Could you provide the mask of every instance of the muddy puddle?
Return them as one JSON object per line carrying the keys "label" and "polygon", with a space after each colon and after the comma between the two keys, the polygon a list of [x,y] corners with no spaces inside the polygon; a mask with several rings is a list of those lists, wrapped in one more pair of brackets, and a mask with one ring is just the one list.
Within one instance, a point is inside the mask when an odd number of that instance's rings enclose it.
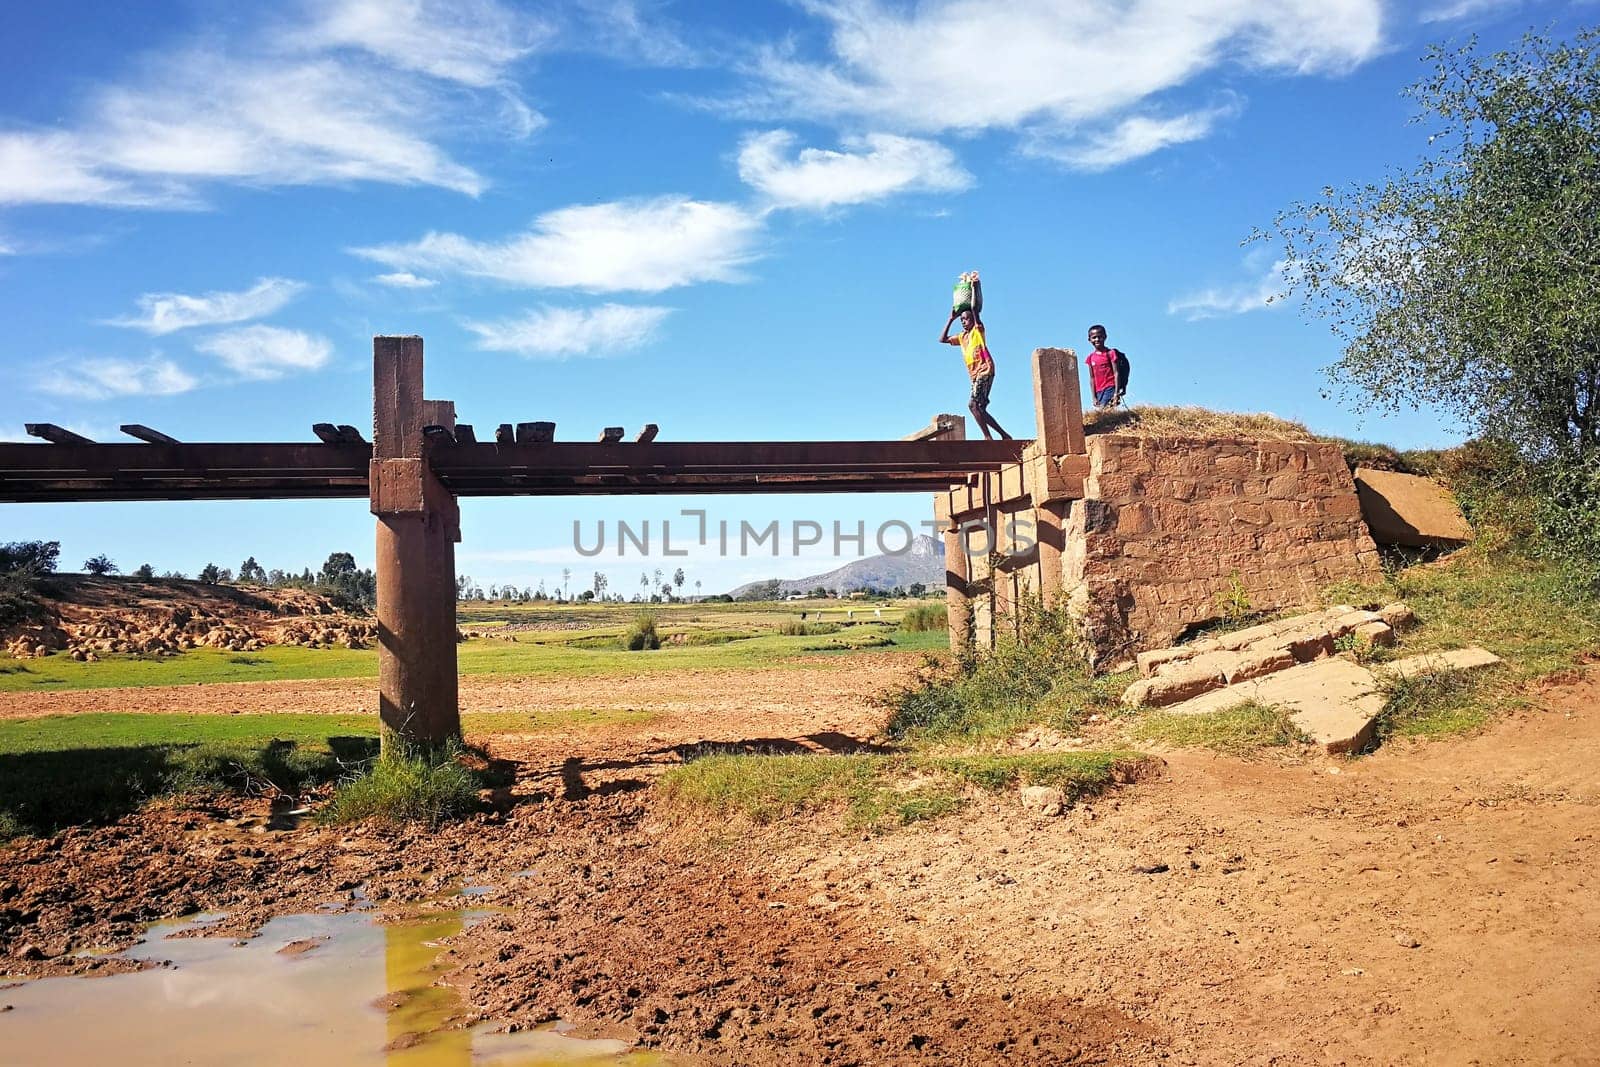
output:
{"label": "muddy puddle", "polygon": [[218,917],[204,916],[151,928],[144,941],[121,955],[160,964],[140,972],[89,978],[49,978],[0,990],[0,1061],[20,1065],[115,1063],[122,1067],[184,1063],[226,1063],[236,1067],[337,1064],[359,1067],[527,1067],[584,1064],[600,1067],[665,1065],[666,1059],[633,1051],[622,1041],[577,1039],[556,1028],[497,1034],[492,1025],[453,1030],[448,1024],[464,1012],[456,992],[436,985],[443,940],[461,931],[483,913],[433,912],[388,925],[360,912],[291,915],[270,921],[254,939],[195,936]]}

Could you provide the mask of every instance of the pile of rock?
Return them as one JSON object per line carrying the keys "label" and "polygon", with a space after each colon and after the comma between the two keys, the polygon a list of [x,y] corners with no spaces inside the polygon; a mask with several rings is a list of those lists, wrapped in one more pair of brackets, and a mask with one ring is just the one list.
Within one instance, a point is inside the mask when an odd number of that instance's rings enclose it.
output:
{"label": "pile of rock", "polygon": [[203,610],[179,608],[137,616],[103,616],[82,625],[64,624],[70,636],[64,648],[75,660],[95,660],[103,653],[169,656],[191,649],[205,647],[237,652],[258,651],[266,644],[257,634],[247,628]]}
{"label": "pile of rock", "polygon": [[1396,602],[1373,612],[1346,605],[1258,625],[1183,645],[1139,653],[1136,659],[1141,680],[1128,687],[1122,698],[1127,705],[1167,706],[1212,690],[1332,655],[1346,639],[1352,648],[1394,645],[1396,632],[1415,624],[1415,615],[1407,605]]}
{"label": "pile of rock", "polygon": [[1344,606],[1263,625],[1182,646],[1144,653],[1138,657],[1142,679],[1126,688],[1123,703],[1164,707],[1169,714],[1208,714],[1251,703],[1284,709],[1300,731],[1330,754],[1360,751],[1370,743],[1386,704],[1385,679],[1482,668],[1501,662],[1485,648],[1469,647],[1391,660],[1369,667],[1355,658],[1334,653],[1394,644],[1396,631],[1414,624],[1416,618],[1405,604],[1394,603],[1374,612]]}
{"label": "pile of rock", "polygon": [[377,638],[377,627],[373,622],[345,617],[330,619],[298,620],[281,627],[276,634],[277,643],[312,648],[342,647],[352,649],[365,649]]}

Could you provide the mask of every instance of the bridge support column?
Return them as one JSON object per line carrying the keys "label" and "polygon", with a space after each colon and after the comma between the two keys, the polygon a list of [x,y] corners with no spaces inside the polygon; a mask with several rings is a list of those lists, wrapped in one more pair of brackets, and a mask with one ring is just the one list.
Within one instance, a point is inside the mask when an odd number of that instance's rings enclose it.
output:
{"label": "bridge support column", "polygon": [[422,427],[445,419],[453,423],[453,405],[423,400],[423,342],[419,336],[374,338],[374,429],[370,479],[372,512],[377,518],[376,553],[380,710],[385,749],[435,746],[460,736],[456,645],[454,544],[460,540],[459,511],[455,498],[438,482],[428,465]]}

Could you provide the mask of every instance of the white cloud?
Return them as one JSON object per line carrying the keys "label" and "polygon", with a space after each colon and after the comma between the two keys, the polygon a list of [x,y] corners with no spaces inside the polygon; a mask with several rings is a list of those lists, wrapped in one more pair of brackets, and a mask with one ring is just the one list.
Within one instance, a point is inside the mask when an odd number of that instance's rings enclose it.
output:
{"label": "white cloud", "polygon": [[379,284],[393,288],[412,289],[430,288],[438,284],[435,280],[419,276],[407,271],[400,272],[387,273],[374,276],[372,280]]}
{"label": "white cloud", "polygon": [[740,178],[766,196],[774,206],[817,210],[882,199],[900,192],[956,192],[969,188],[974,181],[949,149],[932,141],[886,134],[872,134],[845,140],[843,152],[806,147],[790,157],[798,138],[784,129],[746,136],[741,145],[738,162]]}
{"label": "white cloud", "polygon": [[1279,295],[1284,289],[1283,275],[1287,265],[1285,260],[1277,260],[1256,279],[1226,286],[1214,286],[1192,292],[1169,301],[1167,310],[1169,314],[1181,315],[1189,322],[1262,310],[1277,304]]}
{"label": "white cloud", "polygon": [[314,50],[347,47],[361,49],[401,68],[479,88],[500,84],[509,68],[554,37],[554,26],[491,0],[337,0],[312,6],[310,24],[289,34],[289,40]]}
{"label": "white cloud", "polygon": [[1523,0],[1451,0],[1425,8],[1418,17],[1420,22],[1427,23],[1450,21],[1485,14],[1511,11],[1523,7]]}
{"label": "white cloud", "polygon": [[38,379],[36,385],[39,391],[58,396],[87,400],[97,400],[128,396],[160,396],[181,394],[194,388],[199,380],[168,359],[154,356],[143,361],[114,358],[92,358],[50,367]]}
{"label": "white cloud", "polygon": [[493,115],[516,135],[525,135],[544,121],[518,97],[507,71],[548,36],[538,23],[492,0],[446,3],[439,0],[341,0],[316,6],[308,23],[273,21],[163,53],[145,54],[125,80],[96,88],[68,112],[74,116],[60,130],[13,129],[0,134],[0,204],[54,203],[133,207],[196,207],[208,182],[260,185],[338,184],[361,181],[431,185],[475,195],[486,186],[480,174],[450,158],[434,137]]}
{"label": "white cloud", "polygon": [[198,343],[196,349],[218,359],[241,378],[256,380],[276,379],[293,372],[315,370],[326,364],[332,353],[332,345],[327,339],[300,331],[262,325],[254,325],[218,333]]}
{"label": "white cloud", "polygon": [[262,278],[248,290],[237,292],[212,292],[197,296],[174,293],[146,293],[136,300],[142,312],[138,317],[108,320],[108,324],[138,329],[153,335],[163,335],[185,328],[235,323],[268,315],[282,308],[305,288],[304,283],[282,278]]}
{"label": "white cloud", "polygon": [[415,242],[352,249],[352,253],[399,270],[465,274],[529,288],[569,288],[600,292],[630,291],[653,292],[705,281],[735,281],[741,278],[740,268],[755,257],[754,242],[761,228],[760,218],[738,205],[668,196],[567,207],[540,215],[528,231],[502,242],[480,242],[452,233],[431,232]]}
{"label": "white cloud", "polygon": [[478,336],[477,349],[512,352],[529,357],[599,356],[636,348],[652,340],[672,309],[664,307],[606,304],[593,308],[541,308],[512,319],[465,323],[466,328]]}
{"label": "white cloud", "polygon": [[1123,119],[1107,129],[1086,134],[1080,141],[1039,138],[1030,140],[1024,147],[1029,154],[1055,159],[1074,169],[1090,172],[1104,171],[1170,146],[1199,140],[1209,135],[1219,121],[1236,116],[1241,111],[1236,101],[1224,106],[1168,117],[1137,115]]}
{"label": "white cloud", "polygon": [[[991,0],[933,0],[912,6],[880,0],[813,0],[803,6],[829,27],[828,55],[816,60],[799,55],[792,44],[764,49],[747,67],[752,86],[728,107],[744,115],[796,115],[815,120],[849,120],[896,132],[925,133],[1013,130],[1037,136],[1078,137],[1086,126],[1104,126],[1128,119],[1155,96],[1185,86],[1202,74],[1232,63],[1249,69],[1298,74],[1345,71],[1373,57],[1382,48],[1383,0],[1283,0],[1273,4],[1241,0],[1128,0],[1117,3],[1064,3],[1059,0],[1013,0],[1000,12]],[[1139,136],[1137,124],[1124,137]]]}

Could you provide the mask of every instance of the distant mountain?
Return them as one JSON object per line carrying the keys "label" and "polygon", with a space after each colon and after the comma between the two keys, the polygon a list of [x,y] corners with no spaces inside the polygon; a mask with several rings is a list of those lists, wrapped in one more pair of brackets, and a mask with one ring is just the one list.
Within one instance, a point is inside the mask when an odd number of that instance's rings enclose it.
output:
{"label": "distant mountain", "polygon": [[943,588],[945,573],[942,543],[926,535],[917,535],[906,553],[895,555],[880,555],[853,561],[826,573],[791,580],[775,579],[746,583],[730,592],[736,598],[741,598],[758,589],[765,595],[776,597],[807,593],[820,586],[832,592],[863,590],[888,591],[898,586],[904,588],[919,582],[930,589]]}

